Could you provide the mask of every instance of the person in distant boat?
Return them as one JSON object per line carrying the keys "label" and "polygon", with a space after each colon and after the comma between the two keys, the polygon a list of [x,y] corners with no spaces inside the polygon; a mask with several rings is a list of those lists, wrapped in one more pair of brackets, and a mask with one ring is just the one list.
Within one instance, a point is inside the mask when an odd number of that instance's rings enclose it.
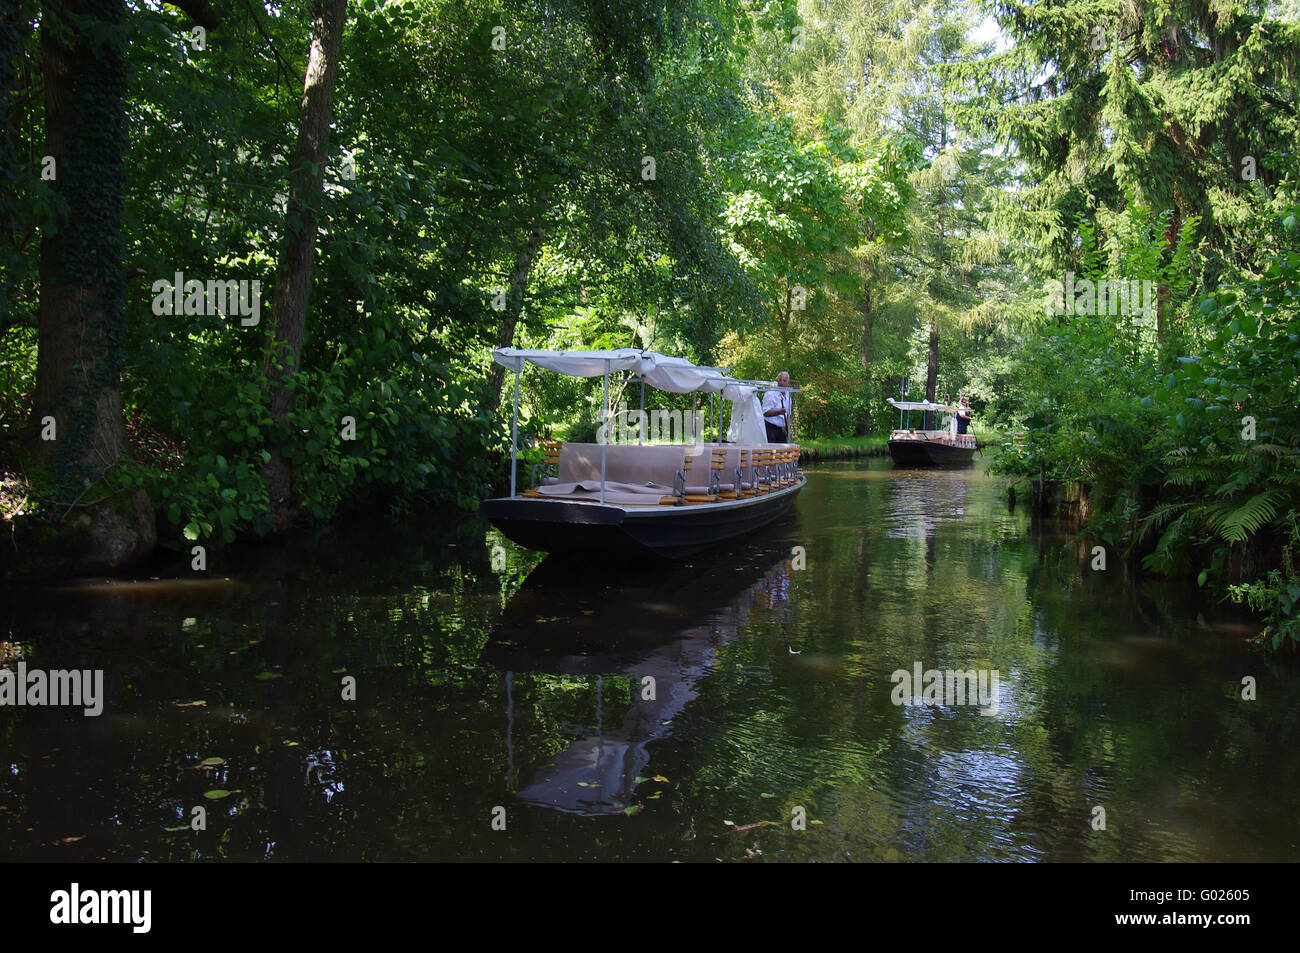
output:
{"label": "person in distant boat", "polygon": [[966,434],[971,418],[971,413],[964,397],[960,397],[957,413],[957,434]]}
{"label": "person in distant boat", "polygon": [[[765,392],[762,405],[768,443],[788,443],[790,396],[787,392],[775,390],[769,390]],[[789,387],[789,374],[783,370],[777,375],[776,382],[779,387]]]}

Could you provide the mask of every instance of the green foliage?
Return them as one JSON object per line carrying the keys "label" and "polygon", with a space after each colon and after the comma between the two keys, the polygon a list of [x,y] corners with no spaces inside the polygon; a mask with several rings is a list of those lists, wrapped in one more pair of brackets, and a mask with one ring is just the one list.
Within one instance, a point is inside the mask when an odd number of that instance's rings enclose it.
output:
{"label": "green foliage", "polygon": [[[1275,216],[1272,238],[1278,250],[1266,258],[1259,274],[1222,286],[1201,301],[1198,309],[1212,330],[1199,353],[1180,358],[1178,369],[1165,376],[1146,402],[1162,410],[1167,428],[1151,443],[1166,459],[1165,488],[1183,499],[1178,518],[1165,527],[1156,548],[1146,561],[1153,569],[1170,570],[1194,547],[1207,553],[1211,563],[1200,578],[1228,577],[1234,597],[1266,609],[1271,631],[1285,638],[1295,638],[1294,603],[1288,592],[1295,579],[1293,552],[1296,515],[1300,510],[1300,433],[1292,422],[1300,372],[1300,206],[1291,206]],[[1172,509],[1151,514],[1148,529],[1159,526]],[[1246,572],[1229,571],[1234,555],[1238,562],[1251,555]],[[1285,569],[1259,570],[1268,563],[1283,564]],[[1260,579],[1237,582],[1240,575],[1258,575]]]}

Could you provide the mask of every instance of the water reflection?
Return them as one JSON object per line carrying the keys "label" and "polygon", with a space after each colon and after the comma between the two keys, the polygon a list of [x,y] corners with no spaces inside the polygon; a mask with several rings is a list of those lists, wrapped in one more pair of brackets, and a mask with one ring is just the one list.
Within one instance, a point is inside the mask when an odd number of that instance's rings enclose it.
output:
{"label": "water reflection", "polygon": [[[760,534],[675,569],[604,571],[504,547],[484,524],[468,521],[452,536],[415,524],[407,534],[359,530],[225,554],[211,580],[190,580],[187,556],[142,585],[103,584],[0,598],[0,664],[104,670],[105,712],[97,719],[53,709],[0,707],[0,857],[30,860],[770,860],[1300,860],[1297,815],[1300,685],[1294,657],[1262,657],[1241,641],[1254,630],[1186,587],[1089,569],[1059,531],[1005,508],[996,481],[977,471],[897,472],[882,464],[816,467],[794,513]],[[908,707],[891,703],[892,670],[924,668],[999,670],[997,715],[968,706]],[[207,831],[186,826],[194,805],[208,807]],[[1090,828],[1093,807],[1105,807],[1111,831]],[[1242,676],[1258,679],[1257,700],[1241,700]],[[795,807],[807,809],[807,830],[790,829]],[[508,811],[506,831],[490,826],[495,806]],[[341,679],[355,677],[355,696],[341,695]],[[654,698],[641,698],[644,677],[654,678]]]}
{"label": "water reflection", "polygon": [[[513,678],[517,670],[587,676],[595,696],[596,732],[574,741],[531,775],[516,794],[520,801],[583,816],[615,815],[633,809],[637,787],[651,775],[649,743],[670,734],[674,718],[699,695],[695,686],[713,665],[717,650],[737,636],[755,604],[774,610],[784,605],[789,583],[790,561],[770,552],[766,558],[713,562],[703,571],[694,566],[618,572],[595,571],[560,557],[550,557],[538,566],[506,609],[504,624],[484,650],[483,661],[506,670],[509,771],[514,772],[513,728],[515,720]],[[605,714],[605,678],[620,675],[628,688],[627,704]],[[618,598],[593,598],[617,591]]]}
{"label": "water reflection", "polygon": [[969,472],[962,470],[899,470],[890,484],[888,520],[885,527],[885,536],[892,538],[916,538],[933,539],[938,524],[960,522],[966,518],[966,500]]}

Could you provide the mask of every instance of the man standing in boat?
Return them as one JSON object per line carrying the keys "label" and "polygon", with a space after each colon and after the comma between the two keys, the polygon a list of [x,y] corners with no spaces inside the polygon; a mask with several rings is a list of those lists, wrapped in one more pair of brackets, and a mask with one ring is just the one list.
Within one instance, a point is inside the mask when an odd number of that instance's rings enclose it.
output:
{"label": "man standing in boat", "polygon": [[964,397],[960,397],[957,413],[957,434],[966,434],[968,429],[971,418],[971,414]]}
{"label": "man standing in boat", "polygon": [[[768,443],[788,443],[788,435],[790,396],[787,392],[776,390],[769,390],[764,393],[763,404],[763,411]],[[776,382],[779,387],[789,387],[789,374],[783,370],[777,375]]]}

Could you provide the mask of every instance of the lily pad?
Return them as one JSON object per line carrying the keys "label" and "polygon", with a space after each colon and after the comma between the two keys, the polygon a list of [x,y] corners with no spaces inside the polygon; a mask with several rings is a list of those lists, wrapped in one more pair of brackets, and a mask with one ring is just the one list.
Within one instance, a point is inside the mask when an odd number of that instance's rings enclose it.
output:
{"label": "lily pad", "polygon": [[227,797],[236,792],[223,789],[213,789],[204,793],[204,797],[211,800],[219,800]]}
{"label": "lily pad", "polygon": [[280,673],[264,671],[255,676],[255,679],[261,681],[267,681],[281,678],[284,676]]}

